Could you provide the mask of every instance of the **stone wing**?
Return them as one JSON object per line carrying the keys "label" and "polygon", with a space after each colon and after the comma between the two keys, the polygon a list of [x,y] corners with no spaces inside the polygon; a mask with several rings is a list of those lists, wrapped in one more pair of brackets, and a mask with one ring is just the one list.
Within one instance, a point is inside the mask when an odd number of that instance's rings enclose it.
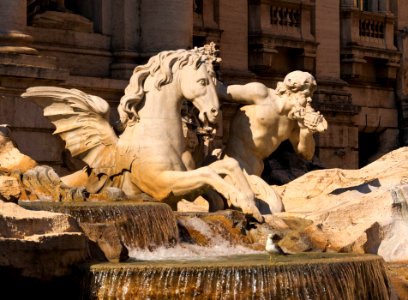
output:
{"label": "stone wing", "polygon": [[116,145],[118,138],[113,129],[109,123],[109,104],[104,100],[96,96],[90,95],[75,89],[68,89],[56,87],[40,87],[29,88],[21,96],[35,103],[43,108],[44,116],[48,118],[56,127],[54,134],[59,134],[66,143],[66,148],[71,152],[72,156],[80,158],[98,173],[105,172],[114,167],[115,159]]}

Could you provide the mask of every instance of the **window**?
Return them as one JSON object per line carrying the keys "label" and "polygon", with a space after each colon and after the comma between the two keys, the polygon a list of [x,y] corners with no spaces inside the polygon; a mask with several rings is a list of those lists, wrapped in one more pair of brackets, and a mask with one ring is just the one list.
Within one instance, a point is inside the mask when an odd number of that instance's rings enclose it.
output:
{"label": "window", "polygon": [[384,6],[384,2],[388,0],[354,0],[354,6],[358,8],[363,11],[368,11],[375,12],[382,11]]}

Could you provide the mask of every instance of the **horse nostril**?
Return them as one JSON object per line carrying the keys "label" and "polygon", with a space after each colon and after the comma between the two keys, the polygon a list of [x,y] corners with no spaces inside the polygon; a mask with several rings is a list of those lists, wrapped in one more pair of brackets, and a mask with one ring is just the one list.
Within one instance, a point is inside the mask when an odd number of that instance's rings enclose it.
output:
{"label": "horse nostril", "polygon": [[215,108],[212,108],[211,111],[212,114],[216,116],[217,116],[218,112],[219,111]]}

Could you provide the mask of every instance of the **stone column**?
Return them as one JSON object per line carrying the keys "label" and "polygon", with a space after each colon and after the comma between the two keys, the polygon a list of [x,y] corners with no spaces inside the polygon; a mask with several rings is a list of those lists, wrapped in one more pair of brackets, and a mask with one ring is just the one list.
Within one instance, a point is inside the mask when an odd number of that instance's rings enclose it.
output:
{"label": "stone column", "polygon": [[[248,72],[248,5],[248,1],[244,0],[226,1],[220,1],[220,29],[224,31],[221,36],[221,41],[220,45],[221,55],[223,60],[222,65],[223,70],[234,70],[234,74],[236,70],[243,72]],[[262,13],[262,5],[261,7],[261,15]],[[267,19],[269,21],[269,15]],[[261,1],[261,6],[263,2]]]}
{"label": "stone column", "polygon": [[390,11],[389,2],[389,0],[383,0],[379,2],[379,4],[378,11],[382,12],[386,12]]}
{"label": "stone column", "polygon": [[193,0],[150,0],[141,2],[141,51],[146,54],[154,54],[163,50],[173,50],[183,48],[187,48],[192,45],[193,25]]}
{"label": "stone column", "polygon": [[127,79],[131,76],[138,57],[138,49],[140,25],[139,17],[140,13],[139,8],[140,4],[140,0],[114,0],[111,5],[112,11],[111,15],[112,25],[112,50],[114,61],[111,67],[111,77]]}
{"label": "stone column", "polygon": [[341,2],[341,6],[345,8],[346,7],[355,7],[354,0],[342,0]]}
{"label": "stone column", "polygon": [[[317,4],[315,9],[316,33],[316,39],[319,43],[317,50],[316,74],[318,78],[331,78],[340,79],[340,40],[332,37],[339,37],[340,33],[340,18],[339,20],[340,12],[337,0],[325,0],[324,2]],[[350,35],[350,25],[348,21],[347,23],[341,25],[344,27],[347,25],[347,29],[346,33]],[[351,0],[349,4],[353,4]]]}
{"label": "stone column", "polygon": [[27,0],[0,0],[0,53],[9,53],[32,54],[37,54],[36,50],[28,46],[32,40],[32,37],[24,33],[27,20],[26,10],[27,11]]}

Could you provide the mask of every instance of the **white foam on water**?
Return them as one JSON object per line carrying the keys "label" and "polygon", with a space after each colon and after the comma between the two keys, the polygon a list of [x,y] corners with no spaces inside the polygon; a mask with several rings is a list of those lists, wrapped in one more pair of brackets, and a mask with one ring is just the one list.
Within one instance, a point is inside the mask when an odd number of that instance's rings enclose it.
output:
{"label": "white foam on water", "polygon": [[221,257],[237,255],[254,254],[260,254],[266,252],[253,250],[242,245],[235,245],[218,234],[214,232],[209,224],[197,217],[184,219],[184,225],[197,231],[202,235],[206,237],[208,241],[208,247],[198,245],[184,242],[182,242],[171,248],[167,248],[163,246],[159,247],[152,251],[145,249],[129,249],[129,255],[131,259],[140,260],[170,260],[174,259],[181,260],[201,260],[201,259]]}
{"label": "white foam on water", "polygon": [[159,247],[153,251],[137,249],[129,249],[129,255],[132,259],[139,260],[167,260],[171,259],[186,260],[193,260],[228,256],[248,254],[258,254],[265,253],[262,251],[258,251],[238,245],[231,245],[227,243],[218,244],[207,247],[184,243],[181,243],[172,248]]}

